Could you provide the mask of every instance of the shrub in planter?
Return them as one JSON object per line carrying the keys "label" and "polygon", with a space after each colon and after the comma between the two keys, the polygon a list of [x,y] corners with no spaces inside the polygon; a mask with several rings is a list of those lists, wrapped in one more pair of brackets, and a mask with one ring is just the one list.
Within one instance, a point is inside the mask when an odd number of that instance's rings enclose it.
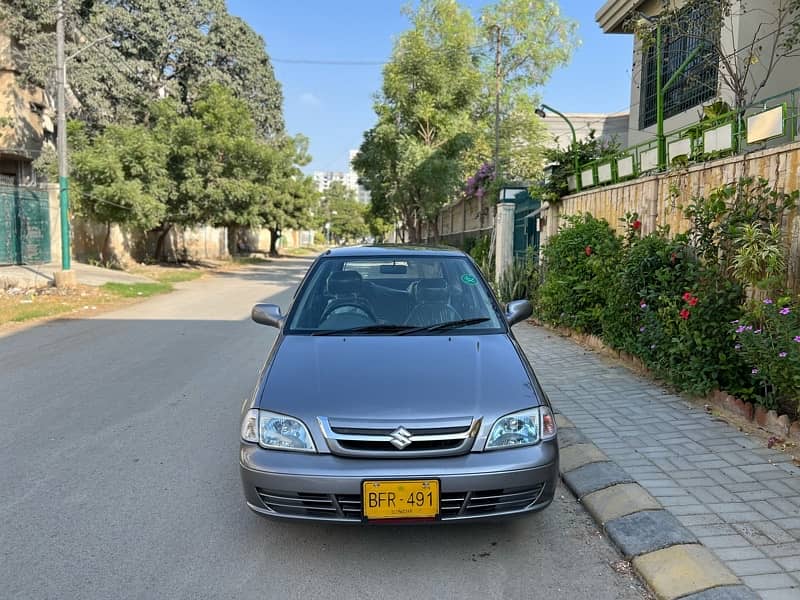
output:
{"label": "shrub in planter", "polygon": [[497,293],[501,302],[509,302],[513,300],[528,299],[535,305],[539,283],[539,273],[537,256],[533,247],[528,247],[525,256],[514,260],[513,264],[501,278],[497,288]]}
{"label": "shrub in planter", "polygon": [[599,334],[602,329],[601,317],[608,298],[608,287],[621,253],[621,241],[606,221],[597,219],[588,214],[578,216],[567,217],[565,227],[549,240],[543,252],[544,283],[539,287],[538,312],[542,319],[553,324],[570,327],[582,333]]}
{"label": "shrub in planter", "polygon": [[484,235],[473,239],[470,247],[467,251],[482,271],[487,279],[492,280],[494,271],[493,266],[493,257],[491,253],[491,239],[489,235]]}
{"label": "shrub in planter", "polygon": [[753,383],[753,393],[757,402],[769,409],[779,409],[788,410],[793,414],[797,414],[800,402],[800,305],[791,303],[789,298],[774,300],[766,298],[761,303],[754,305],[742,319],[733,323],[736,340],[735,348],[749,367],[749,373]]}

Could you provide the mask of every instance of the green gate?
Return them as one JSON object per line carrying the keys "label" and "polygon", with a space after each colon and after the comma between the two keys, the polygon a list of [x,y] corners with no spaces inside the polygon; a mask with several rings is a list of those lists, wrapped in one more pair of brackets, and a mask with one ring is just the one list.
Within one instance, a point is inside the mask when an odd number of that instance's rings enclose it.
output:
{"label": "green gate", "polygon": [[538,251],[539,243],[539,232],[536,226],[538,211],[541,205],[540,201],[531,197],[526,187],[518,188],[505,188],[501,191],[504,202],[513,202],[515,206],[514,235],[514,256],[518,258],[525,257],[529,246]]}
{"label": "green gate", "polygon": [[0,186],[0,264],[29,264],[46,263],[51,260],[50,241],[49,198],[47,193],[28,188]]}

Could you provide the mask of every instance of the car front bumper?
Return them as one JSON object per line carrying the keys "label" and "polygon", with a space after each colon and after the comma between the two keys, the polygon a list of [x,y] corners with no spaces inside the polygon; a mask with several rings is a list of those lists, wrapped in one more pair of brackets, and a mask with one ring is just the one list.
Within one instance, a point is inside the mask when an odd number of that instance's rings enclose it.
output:
{"label": "car front bumper", "polygon": [[363,480],[398,479],[438,479],[440,483],[440,522],[472,520],[518,515],[542,510],[552,502],[558,478],[558,447],[555,439],[530,447],[471,453],[462,456],[418,459],[366,459],[346,458],[329,454],[312,454],[265,450],[254,444],[242,443],[240,450],[240,469],[247,505],[258,514],[278,518],[349,523],[362,523],[361,490]]}

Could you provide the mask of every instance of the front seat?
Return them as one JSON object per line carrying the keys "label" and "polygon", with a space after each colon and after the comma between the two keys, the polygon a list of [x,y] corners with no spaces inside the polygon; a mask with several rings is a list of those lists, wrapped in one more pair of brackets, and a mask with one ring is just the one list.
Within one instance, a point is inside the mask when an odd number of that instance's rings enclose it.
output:
{"label": "front seat", "polygon": [[414,293],[416,297],[416,303],[406,320],[404,324],[424,327],[461,319],[462,317],[450,303],[450,293],[445,279],[420,280],[414,288]]}
{"label": "front seat", "polygon": [[363,283],[361,275],[354,271],[339,271],[330,274],[327,281],[327,292],[332,298],[328,303],[323,312],[321,321],[326,321],[341,308],[348,307],[356,310],[345,311],[347,313],[360,313],[364,316],[374,321],[374,314],[371,308],[363,296]]}

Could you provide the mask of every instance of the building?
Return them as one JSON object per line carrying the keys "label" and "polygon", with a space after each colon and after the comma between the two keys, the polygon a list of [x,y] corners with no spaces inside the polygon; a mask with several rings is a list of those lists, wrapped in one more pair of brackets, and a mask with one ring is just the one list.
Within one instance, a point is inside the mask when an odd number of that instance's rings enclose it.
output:
{"label": "building", "polygon": [[366,204],[370,202],[370,192],[358,183],[358,175],[352,168],[352,161],[357,154],[357,150],[349,150],[349,160],[350,168],[348,172],[330,171],[315,171],[312,176],[319,192],[324,192],[332,183],[337,181],[341,183],[348,189],[352,190],[356,195],[357,200],[362,203]]}
{"label": "building", "polygon": [[12,40],[0,30],[0,180],[6,184],[29,185],[35,183],[35,175],[32,164],[34,159],[38,157],[45,145],[54,141],[54,127],[49,99],[41,88],[21,85],[21,69]]}
{"label": "building", "polygon": [[[788,35],[788,24],[799,15],[792,15],[789,0],[732,0],[730,14],[719,15],[720,3],[695,0],[608,0],[596,14],[596,20],[606,34],[632,34],[632,23],[655,32],[666,5],[678,11],[660,24],[663,38],[663,82],[667,81],[689,60],[664,97],[665,132],[676,131],[696,123],[703,115],[703,107],[720,99],[732,107],[763,101],[800,86],[800,58],[788,56],[777,36]],[[657,62],[655,43],[642,43],[643,36],[637,35],[634,45],[630,105],[628,144],[632,146],[651,140],[656,136],[657,104],[656,72]],[[739,79],[742,83],[743,92],[739,101],[729,82]]]}
{"label": "building", "polygon": [[[565,117],[573,124],[576,136],[579,140],[588,137],[591,131],[595,131],[595,137],[600,139],[615,140],[624,148],[627,144],[629,121],[629,112],[610,113],[612,114],[592,113],[565,113]],[[572,142],[572,134],[567,122],[555,114],[546,113],[546,117],[543,121],[548,131],[552,137],[552,141],[548,145],[562,149],[566,149]]]}

